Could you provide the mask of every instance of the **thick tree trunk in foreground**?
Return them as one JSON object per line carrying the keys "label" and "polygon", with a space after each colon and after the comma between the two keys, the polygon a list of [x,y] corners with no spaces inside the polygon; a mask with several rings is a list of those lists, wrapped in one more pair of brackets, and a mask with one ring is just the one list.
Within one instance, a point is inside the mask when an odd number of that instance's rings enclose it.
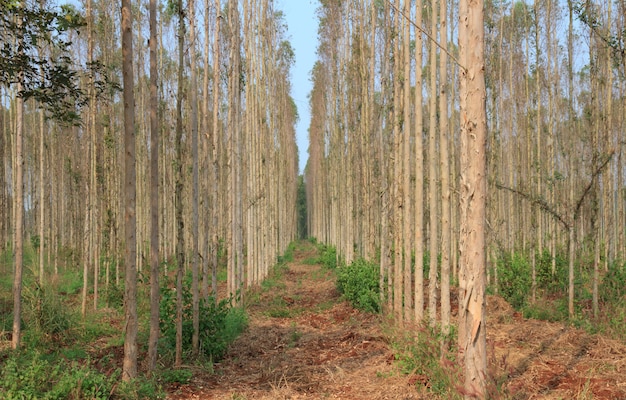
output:
{"label": "thick tree trunk in foreground", "polygon": [[461,197],[460,201],[461,217],[460,247],[461,251],[459,282],[459,342],[461,357],[465,364],[465,398],[475,397],[484,398],[486,394],[487,364],[486,359],[485,278],[485,230],[486,186],[486,120],[485,97],[483,0],[461,0],[459,14],[459,45],[461,69],[460,101],[461,119]]}

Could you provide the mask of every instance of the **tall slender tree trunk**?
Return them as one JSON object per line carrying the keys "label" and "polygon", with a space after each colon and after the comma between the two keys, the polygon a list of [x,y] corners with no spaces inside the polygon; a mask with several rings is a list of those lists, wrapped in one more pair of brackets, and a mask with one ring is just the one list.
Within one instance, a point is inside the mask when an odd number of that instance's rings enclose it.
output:
{"label": "tall slender tree trunk", "polygon": [[[415,157],[416,161],[415,174],[415,197],[414,201],[415,209],[415,278],[415,321],[418,323],[422,321],[424,316],[424,273],[423,269],[424,265],[423,261],[424,257],[424,240],[423,236],[424,212],[423,206],[424,192],[424,182],[423,127],[423,98],[422,89],[423,85],[422,76],[423,41],[422,36],[422,32],[416,30],[415,46],[416,56],[415,81],[416,88],[415,93]],[[416,25],[422,27],[422,16],[423,4],[422,0],[417,0],[415,5]]]}
{"label": "tall slender tree trunk", "polygon": [[[428,184],[429,196],[429,226],[430,230],[429,241],[430,242],[429,251],[429,322],[433,327],[437,320],[437,290],[438,268],[438,211],[437,158],[436,132],[437,126],[436,94],[437,88],[437,48],[436,44],[433,40],[430,44],[430,51],[429,56],[430,66],[429,115],[430,113],[429,132],[429,150],[428,154],[429,172]],[[431,37],[437,38],[437,0],[431,0]]]}
{"label": "tall slender tree trunk", "polygon": [[195,23],[195,0],[189,0],[188,4],[190,44],[189,42],[191,84],[190,91],[191,113],[191,120],[192,160],[192,258],[192,323],[193,327],[192,340],[192,352],[194,356],[198,354],[199,348],[199,256],[198,235],[199,231],[198,200],[199,193],[198,172],[198,113],[196,59],[196,51],[195,38],[196,34]]}
{"label": "tall slender tree trunk", "polygon": [[212,212],[211,210],[213,229],[211,249],[212,291],[215,301],[217,300],[217,272],[219,239],[218,235],[219,229],[218,225],[220,209],[219,204],[220,188],[218,172],[219,162],[219,147],[221,143],[219,129],[219,71],[220,53],[219,49],[220,29],[222,19],[219,14],[221,9],[220,0],[215,0],[216,17],[213,47],[213,103],[212,116],[213,120],[212,133],[212,163],[213,185],[211,189],[213,201]]}
{"label": "tall slender tree trunk", "polygon": [[122,36],[123,73],[124,131],[124,172],[124,205],[125,209],[124,218],[125,240],[125,330],[124,355],[122,377],[123,381],[129,381],[137,377],[137,333],[138,327],[136,294],[137,288],[136,251],[136,212],[135,208],[136,196],[135,147],[135,136],[134,127],[135,121],[134,78],[133,69],[132,12],[130,0],[122,0],[121,32]]}
{"label": "tall slender tree trunk", "polygon": [[158,88],[157,47],[158,43],[157,34],[157,13],[156,0],[149,0],[149,21],[150,37],[149,41],[150,55],[150,224],[150,330],[148,348],[148,371],[153,372],[156,367],[158,348],[158,342],[160,330],[159,323],[159,308],[160,299],[159,276],[159,150],[159,140]]}
{"label": "tall slender tree trunk", "polygon": [[[14,303],[13,312],[12,349],[19,349],[21,342],[21,313],[22,305],[21,300],[22,284],[23,262],[23,247],[24,207],[23,198],[24,184],[23,179],[24,165],[23,146],[24,142],[23,138],[24,132],[24,101],[23,96],[19,95],[22,90],[24,76],[21,70],[18,75],[16,87],[16,115],[14,147],[15,149],[15,181],[13,193],[15,198],[14,203],[14,257],[13,302]],[[21,30],[23,21],[22,17],[18,17],[18,30]],[[23,40],[20,36],[19,41]]]}
{"label": "tall slender tree trunk", "polygon": [[403,103],[403,182],[403,228],[404,278],[404,301],[403,306],[405,321],[411,321],[412,316],[412,293],[411,248],[411,206],[411,191],[410,176],[411,168],[410,164],[411,132],[411,82],[410,31],[410,22],[408,18],[410,15],[410,0],[404,0],[404,13],[403,24],[404,28],[403,43],[404,66],[403,79],[404,84],[403,89],[404,98]]}
{"label": "tall slender tree trunk", "polygon": [[461,357],[465,366],[465,398],[477,397],[482,398],[486,397],[487,367],[485,302],[485,220],[486,198],[486,134],[484,38],[484,13],[482,0],[461,0],[459,7],[459,47],[461,68],[460,95],[461,127],[461,254],[461,267],[459,275],[459,342]]}
{"label": "tall slender tree trunk", "polygon": [[183,278],[185,262],[185,253],[183,207],[183,178],[182,137],[183,132],[182,107],[184,84],[183,79],[185,30],[183,0],[178,0],[179,25],[178,30],[178,85],[176,109],[175,158],[176,171],[175,186],[175,205],[176,235],[177,240],[176,249],[177,271],[176,280],[176,334],[175,357],[175,366],[179,368],[182,364],[183,306]]}
{"label": "tall slender tree trunk", "polygon": [[[439,112],[440,150],[440,162],[441,200],[441,325],[443,334],[448,336],[450,329],[450,317],[451,311],[450,296],[450,197],[448,139],[449,134],[448,125],[448,103],[447,92],[448,88],[447,69],[447,55],[446,51],[440,51],[439,67],[440,83]],[[447,0],[440,0],[440,44],[447,47]]]}

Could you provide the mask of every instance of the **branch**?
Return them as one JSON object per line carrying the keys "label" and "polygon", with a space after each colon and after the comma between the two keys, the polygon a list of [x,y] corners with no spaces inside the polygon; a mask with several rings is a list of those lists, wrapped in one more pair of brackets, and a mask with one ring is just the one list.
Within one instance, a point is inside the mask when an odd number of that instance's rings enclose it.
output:
{"label": "branch", "polygon": [[577,219],[585,197],[590,191],[596,178],[599,176],[602,171],[608,164],[615,152],[613,148],[599,167],[594,171],[588,184],[585,188],[577,202],[574,212],[573,220],[575,221]]}
{"label": "branch", "polygon": [[465,72],[467,72],[467,68],[460,64],[460,62],[443,46],[425,30],[421,27],[417,25],[414,21],[401,10],[393,4],[391,0],[386,0],[387,3],[397,12],[401,14],[403,18],[407,21],[415,28],[421,32],[431,41],[438,47],[447,54],[450,59],[456,64]]}
{"label": "branch", "polygon": [[544,211],[551,215],[558,221],[568,230],[571,224],[567,221],[565,219],[561,214],[557,212],[553,206],[549,204],[544,198],[538,196],[534,196],[528,193],[522,191],[518,189],[509,187],[499,183],[495,183],[497,188],[507,190],[518,195],[527,200],[533,204],[538,206]]}

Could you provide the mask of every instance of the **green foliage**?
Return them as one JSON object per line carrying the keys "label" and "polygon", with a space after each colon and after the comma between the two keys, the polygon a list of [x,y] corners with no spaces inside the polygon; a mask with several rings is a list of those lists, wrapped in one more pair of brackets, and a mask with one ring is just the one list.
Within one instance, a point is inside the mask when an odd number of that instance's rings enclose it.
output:
{"label": "green foliage", "polygon": [[40,345],[46,345],[45,342],[56,343],[69,339],[71,335],[70,329],[75,326],[76,320],[75,316],[66,305],[62,302],[62,298],[49,286],[42,287],[35,283],[32,287],[25,286],[23,294],[23,315],[25,326],[29,328],[26,334],[25,341],[30,338]]}
{"label": "green foliage", "polygon": [[625,300],[626,292],[626,265],[616,263],[612,263],[609,267],[608,271],[604,276],[598,290],[601,300],[608,303],[618,303]]}
{"label": "green foliage", "polygon": [[[451,333],[449,337],[444,337],[438,331],[431,327],[424,325],[417,328],[417,337],[413,336],[415,332],[406,333],[392,340],[392,346],[396,360],[402,372],[406,374],[413,374],[419,377],[418,384],[425,386],[429,392],[447,398],[458,398],[458,394],[455,389],[455,385],[459,378],[459,374],[454,352],[444,351],[441,342],[455,343],[455,332]],[[449,348],[457,348],[452,343]]]}
{"label": "green foliage", "polygon": [[549,250],[545,249],[542,254],[538,254],[536,260],[536,271],[537,287],[545,290],[549,293],[555,294],[564,292],[566,290],[567,282],[567,274],[568,270],[567,258],[560,254],[557,254],[555,258],[555,274],[552,273],[552,256]]}
{"label": "green foliage", "polygon": [[189,382],[193,376],[193,372],[187,369],[174,369],[168,370],[163,371],[160,375],[163,382],[168,384],[175,383],[185,384]]}
{"label": "green foliage", "polygon": [[291,242],[285,251],[284,255],[278,257],[278,263],[282,263],[293,262],[294,258],[294,254],[296,247],[296,242]]}
{"label": "green foliage", "polygon": [[57,362],[47,361],[38,352],[12,353],[5,362],[0,375],[0,397],[7,400],[16,399],[108,399],[112,389],[119,376],[115,375],[109,377],[84,365],[73,362],[68,366],[66,361],[61,359]]}
{"label": "green foliage", "polygon": [[298,219],[298,237],[301,239],[305,239],[308,231],[307,218],[306,188],[303,175],[299,175],[298,181],[297,198],[296,203]]}
{"label": "green foliage", "polygon": [[114,393],[116,399],[127,400],[166,399],[166,394],[155,380],[151,378],[138,378],[129,382],[119,382],[118,386],[116,386]]}
{"label": "green foliage", "polygon": [[328,269],[334,269],[338,267],[336,247],[332,246],[328,246],[323,244],[318,244],[318,248],[319,254],[318,262],[324,267]]}
{"label": "green foliage", "polygon": [[362,259],[357,259],[348,266],[343,266],[337,269],[337,288],[352,305],[356,308],[369,312],[377,313],[381,310],[379,290],[379,279],[380,275],[379,266]]}
{"label": "green foliage", "polygon": [[498,259],[497,263],[499,278],[499,292],[515,309],[521,309],[527,302],[527,297],[531,290],[532,281],[531,280],[531,266],[527,259],[519,253],[504,254]]}
{"label": "green foliage", "polygon": [[120,284],[118,285],[113,282],[110,283],[108,287],[104,291],[104,296],[107,306],[112,307],[120,310],[123,306],[124,296],[124,282],[120,280]]}
{"label": "green foliage", "polygon": [[[199,312],[200,318],[200,354],[215,361],[223,357],[229,344],[247,327],[247,318],[244,310],[232,306],[232,298],[226,299],[216,302],[212,296],[207,299],[201,299]],[[176,338],[176,292],[166,287],[161,291],[162,295],[160,306],[160,324],[162,336],[160,347],[165,352],[173,352],[175,348]],[[191,351],[193,329],[192,298],[190,281],[186,280],[183,290],[183,351]]]}

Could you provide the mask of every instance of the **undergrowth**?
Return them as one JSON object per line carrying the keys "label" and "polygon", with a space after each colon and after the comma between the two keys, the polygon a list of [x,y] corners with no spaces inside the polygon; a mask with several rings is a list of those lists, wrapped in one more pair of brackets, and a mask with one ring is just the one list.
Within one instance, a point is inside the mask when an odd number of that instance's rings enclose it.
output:
{"label": "undergrowth", "polygon": [[[391,343],[395,359],[402,373],[412,375],[417,389],[447,399],[461,399],[456,387],[459,382],[460,372],[456,357],[456,353],[448,350],[448,348],[456,349],[456,340],[454,332],[446,338],[436,329],[423,324],[413,331],[400,330],[392,335]],[[448,343],[450,347],[442,346],[442,342]]]}
{"label": "undergrowth", "polygon": [[[220,360],[224,355],[228,347],[247,326],[247,315],[242,308],[233,306],[234,297],[217,301],[212,297],[200,300],[199,311],[200,321],[199,351],[202,356],[211,361]],[[160,315],[161,339],[159,348],[163,357],[172,357],[175,351],[176,335],[176,293],[170,289],[166,289],[161,292]],[[183,335],[182,340],[183,352],[190,353],[192,346],[193,325],[192,302],[191,284],[188,278],[183,285],[183,304],[187,305],[183,309]]]}
{"label": "undergrowth", "polygon": [[363,259],[357,259],[349,265],[337,268],[337,290],[356,308],[367,312],[378,313],[381,309],[379,289],[379,266]]}

